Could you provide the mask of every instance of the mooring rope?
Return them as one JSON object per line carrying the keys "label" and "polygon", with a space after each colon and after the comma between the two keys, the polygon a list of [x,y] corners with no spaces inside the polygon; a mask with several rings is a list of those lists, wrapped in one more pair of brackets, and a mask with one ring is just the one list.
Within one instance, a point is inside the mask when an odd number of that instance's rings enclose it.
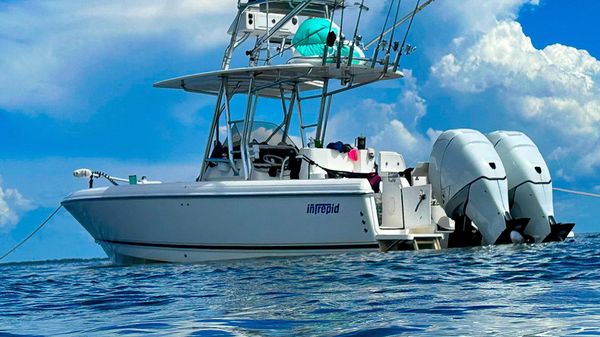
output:
{"label": "mooring rope", "polygon": [[585,196],[597,198],[600,198],[600,194],[591,193],[572,190],[560,188],[556,188],[556,186],[553,190],[567,193]]}
{"label": "mooring rope", "polygon": [[21,241],[11,249],[5,253],[5,254],[0,257],[0,261],[1,261],[25,243],[32,237],[43,227],[54,217],[62,207],[62,205],[59,205],[39,226],[35,228],[33,232],[29,234],[26,238]]}

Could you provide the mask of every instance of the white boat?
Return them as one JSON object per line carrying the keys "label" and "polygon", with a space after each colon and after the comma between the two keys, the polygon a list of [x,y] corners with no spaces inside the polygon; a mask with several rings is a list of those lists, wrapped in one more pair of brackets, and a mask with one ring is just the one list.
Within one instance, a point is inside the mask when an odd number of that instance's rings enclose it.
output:
{"label": "white boat", "polygon": [[[415,169],[407,168],[402,155],[394,152],[379,152],[366,146],[366,139],[359,137],[354,147],[337,142],[324,147],[333,97],[353,89],[379,81],[400,79],[404,75],[398,70],[401,57],[414,49],[405,43],[414,16],[433,1],[420,2],[404,17],[391,5],[382,33],[364,45],[358,32],[361,16],[369,10],[362,1],[355,9],[358,14],[352,39],[346,40],[334,20],[352,7],[341,0],[270,1],[238,2],[238,12],[230,29],[231,40],[225,52],[221,70],[179,77],[156,83],[155,87],[185,90],[192,93],[215,95],[216,103],[202,166],[196,181],[172,183],[152,182],[136,176],[123,179],[83,168],[74,172],[76,176],[90,178],[90,188],[72,193],[62,203],[116,263],[153,261],[186,262],[271,256],[286,256],[350,251],[443,248],[453,244],[452,235],[465,237],[468,230],[455,231],[455,221],[476,213],[482,217],[469,219],[471,226],[484,235],[476,244],[500,243],[497,237],[509,235],[513,242],[532,234],[510,225],[510,207],[502,194],[508,185],[499,186],[498,194],[476,202],[458,197],[447,200],[440,193],[444,183],[430,183],[430,177],[446,177],[449,169],[475,175],[481,173],[467,168],[419,163]],[[279,102],[281,112],[272,114],[272,121],[256,121],[259,101]],[[232,59],[240,46],[249,47],[245,52],[249,66],[231,69]],[[308,100],[318,101],[317,121],[306,121],[303,108]],[[492,220],[485,218],[504,202],[507,212]],[[240,96],[246,103],[244,109],[233,111],[231,101]],[[467,205],[475,212],[454,212],[448,205]],[[113,186],[92,187],[99,178],[106,178]],[[291,130],[292,118],[298,118],[298,131]],[[374,47],[371,56],[365,56],[365,47]],[[481,160],[467,151],[462,153],[475,161]],[[291,133],[300,138],[297,145],[291,140]],[[434,149],[432,160],[436,161],[438,151]],[[492,145],[488,150],[498,157]],[[252,38],[255,44],[245,43]]]}

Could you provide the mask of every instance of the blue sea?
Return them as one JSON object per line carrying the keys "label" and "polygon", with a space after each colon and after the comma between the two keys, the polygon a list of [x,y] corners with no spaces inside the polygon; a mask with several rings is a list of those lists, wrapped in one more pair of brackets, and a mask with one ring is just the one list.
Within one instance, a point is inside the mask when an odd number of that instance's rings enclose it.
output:
{"label": "blue sea", "polygon": [[600,336],[600,234],[586,234],[567,242],[535,245],[513,245],[432,251],[382,253],[374,252],[288,258],[271,258],[195,264],[166,264],[114,266],[107,260],[70,260],[5,264],[0,265],[0,335],[70,335],[93,336],[120,335],[233,336],[446,336],[469,335],[514,336]]}

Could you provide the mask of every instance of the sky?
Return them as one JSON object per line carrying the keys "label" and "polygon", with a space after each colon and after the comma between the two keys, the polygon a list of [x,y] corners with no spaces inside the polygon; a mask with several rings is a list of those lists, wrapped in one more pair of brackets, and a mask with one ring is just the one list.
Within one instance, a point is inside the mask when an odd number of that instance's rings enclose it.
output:
{"label": "sky", "polygon": [[[164,181],[193,180],[198,173],[215,98],[151,87],[158,80],[218,69],[228,38],[226,31],[235,14],[234,1],[182,0],[75,1],[71,0],[42,1],[10,0],[0,2],[0,209],[0,251],[6,251],[33,230],[69,193],[86,187],[87,182],[73,178],[72,171],[83,166],[118,176],[137,174]],[[409,164],[428,160],[433,142],[444,129],[473,128],[485,133],[497,130],[517,130],[529,134],[547,160],[555,186],[600,194],[600,64],[599,25],[595,22],[600,5],[597,0],[437,0],[417,17],[408,41],[418,49],[401,61],[405,79],[375,84],[338,97],[334,102],[326,141],[341,140],[350,144],[357,135],[367,135],[369,147],[401,152]],[[101,257],[105,256],[86,231],[64,210],[7,261]],[[593,211],[600,206],[599,200],[555,192],[555,217],[562,222],[577,222],[576,232],[597,232],[599,224]],[[365,40],[379,30],[389,2],[365,1],[370,8],[360,26]],[[258,116],[269,116],[269,104],[259,108]],[[234,59],[234,66],[243,66],[248,63],[243,56]],[[308,106],[306,115],[314,118],[316,108]],[[406,0],[404,10],[415,5]]]}

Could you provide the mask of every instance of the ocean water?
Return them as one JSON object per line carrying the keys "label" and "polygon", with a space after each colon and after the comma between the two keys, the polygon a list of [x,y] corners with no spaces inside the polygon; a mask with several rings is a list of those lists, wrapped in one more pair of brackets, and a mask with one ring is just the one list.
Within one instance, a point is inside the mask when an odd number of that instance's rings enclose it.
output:
{"label": "ocean water", "polygon": [[587,234],[568,242],[534,245],[512,245],[438,251],[398,252],[385,254],[374,252],[288,258],[271,258],[186,265],[166,264],[127,266],[112,266],[108,260],[77,260],[8,264],[0,265],[0,335],[84,335],[271,336],[382,336],[408,335],[453,336],[459,335],[552,336],[600,335],[600,234]]}

